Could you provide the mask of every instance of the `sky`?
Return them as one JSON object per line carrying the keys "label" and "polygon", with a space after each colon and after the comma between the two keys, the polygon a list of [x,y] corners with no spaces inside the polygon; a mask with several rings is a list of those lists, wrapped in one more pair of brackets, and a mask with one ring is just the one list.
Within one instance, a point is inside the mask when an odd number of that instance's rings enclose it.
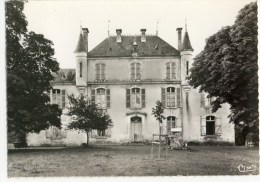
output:
{"label": "sky", "polygon": [[74,51],[76,47],[80,31],[80,26],[85,27],[89,29],[89,51],[93,48],[108,36],[108,21],[110,21],[109,26],[110,35],[115,35],[115,30],[121,28],[124,35],[135,35],[140,34],[140,29],[147,28],[147,34],[155,34],[156,30],[156,22],[158,22],[158,30],[159,36],[175,48],[177,48],[177,35],[176,28],[181,27],[185,28],[185,18],[187,23],[187,28],[190,38],[191,43],[194,49],[194,56],[204,49],[206,38],[212,35],[225,26],[233,24],[240,9],[253,0],[169,0],[154,1],[144,0],[139,1],[135,0],[130,1],[110,0],[104,1],[78,0],[74,1],[66,0],[30,0],[25,5],[24,12],[28,21],[28,30],[41,34],[53,41],[55,50],[55,57],[60,64],[60,68],[75,68],[75,58]]}

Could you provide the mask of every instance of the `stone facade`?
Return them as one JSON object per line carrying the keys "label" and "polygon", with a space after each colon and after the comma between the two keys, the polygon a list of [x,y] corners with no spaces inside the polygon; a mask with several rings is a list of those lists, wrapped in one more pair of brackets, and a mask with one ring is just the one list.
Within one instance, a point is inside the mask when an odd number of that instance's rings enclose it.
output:
{"label": "stone facade", "polygon": [[[38,134],[31,133],[27,137],[28,146],[51,145],[80,145],[86,142],[86,134],[66,130],[66,126],[72,119],[65,115],[68,102],[66,95],[72,94],[77,95],[82,94],[98,104],[101,107],[110,115],[113,122],[113,126],[105,131],[92,131],[91,135],[90,142],[95,143],[106,143],[141,142],[153,139],[153,134],[159,134],[159,125],[152,114],[152,108],[155,107],[155,102],[159,100],[165,105],[164,115],[167,119],[162,124],[162,130],[163,134],[171,134],[173,128],[181,128],[184,141],[192,141],[201,142],[211,139],[218,141],[234,143],[234,125],[230,124],[228,119],[229,111],[228,105],[224,105],[215,113],[211,113],[210,108],[210,100],[205,93],[198,93],[198,89],[194,89],[189,86],[186,79],[189,73],[188,71],[192,63],[192,49],[188,34],[186,31],[182,42],[181,32],[182,28],[178,28],[178,50],[174,48],[166,42],[157,36],[149,36],[145,35],[145,29],[141,29],[141,36],[123,36],[121,28],[117,30],[117,35],[109,37],[92,50],[88,52],[88,35],[89,31],[85,28],[80,35],[78,44],[75,53],[76,69],[62,70],[56,77],[53,83],[53,90],[50,96],[52,103],[58,104],[63,108],[62,123],[63,129],[51,128]],[[74,79],[67,80],[68,71],[75,75]]]}

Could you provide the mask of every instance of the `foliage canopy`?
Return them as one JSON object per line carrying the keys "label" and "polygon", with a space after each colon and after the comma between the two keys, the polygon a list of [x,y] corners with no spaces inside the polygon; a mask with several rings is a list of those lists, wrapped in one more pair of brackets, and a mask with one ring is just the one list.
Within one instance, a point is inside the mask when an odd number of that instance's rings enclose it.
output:
{"label": "foliage canopy", "polygon": [[24,6],[24,1],[6,1],[6,57],[7,63],[6,67],[7,71],[7,97],[8,111],[7,115],[8,121],[8,131],[20,135],[24,135],[29,132],[38,132],[51,126],[55,126],[60,127],[60,121],[61,109],[56,105],[49,104],[49,98],[47,93],[51,88],[50,82],[53,78],[52,73],[59,71],[59,63],[53,58],[54,50],[52,47],[53,43],[42,35],[34,32],[28,32],[27,27],[28,22],[23,12]]}
{"label": "foliage canopy", "polygon": [[195,57],[195,60],[191,69],[191,72],[189,84],[195,87],[200,87],[200,91],[208,92],[209,97],[218,97],[212,104],[212,111],[214,112],[221,108],[221,104],[226,103],[230,104],[231,110],[230,121],[238,125],[251,128],[258,131],[259,126],[258,121],[258,77],[257,73],[258,69],[257,61],[258,57],[257,46],[257,37],[258,33],[257,20],[257,3],[254,2],[247,5],[238,12],[234,25],[224,27],[215,34],[209,37],[206,41],[206,45],[203,51]]}
{"label": "foliage canopy", "polygon": [[68,96],[68,97],[70,104],[68,108],[68,110],[67,115],[72,117],[73,119],[71,123],[69,123],[68,128],[86,132],[87,136],[87,144],[88,146],[89,138],[89,132],[93,129],[102,131],[106,129],[110,126],[112,125],[112,121],[109,115],[88,100],[82,95],[78,96],[80,97],[75,97],[73,94]]}

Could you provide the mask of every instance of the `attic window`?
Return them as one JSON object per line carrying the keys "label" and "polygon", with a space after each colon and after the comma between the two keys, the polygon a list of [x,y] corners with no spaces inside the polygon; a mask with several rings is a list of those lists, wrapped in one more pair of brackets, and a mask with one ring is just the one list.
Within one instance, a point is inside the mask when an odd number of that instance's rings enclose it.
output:
{"label": "attic window", "polygon": [[155,48],[157,51],[159,49],[158,45],[156,45]]}
{"label": "attic window", "polygon": [[109,51],[112,51],[112,47],[109,47]]}

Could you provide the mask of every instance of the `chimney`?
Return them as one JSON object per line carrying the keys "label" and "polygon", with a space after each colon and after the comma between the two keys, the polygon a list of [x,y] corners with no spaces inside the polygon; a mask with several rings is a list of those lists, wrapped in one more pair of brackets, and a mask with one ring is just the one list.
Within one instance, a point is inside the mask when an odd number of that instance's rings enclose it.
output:
{"label": "chimney", "polygon": [[182,44],[182,39],[181,41],[182,37],[182,28],[177,28],[176,31],[178,31],[178,49],[180,52]]}
{"label": "chimney", "polygon": [[141,32],[141,42],[146,42],[146,36],[145,35],[146,29],[142,29],[140,30]]}
{"label": "chimney", "polygon": [[121,38],[122,29],[116,29],[117,37],[116,38],[116,42],[122,42],[122,36]]}
{"label": "chimney", "polygon": [[88,52],[88,35],[89,31],[88,28],[82,28],[84,42],[85,46],[86,52]]}

